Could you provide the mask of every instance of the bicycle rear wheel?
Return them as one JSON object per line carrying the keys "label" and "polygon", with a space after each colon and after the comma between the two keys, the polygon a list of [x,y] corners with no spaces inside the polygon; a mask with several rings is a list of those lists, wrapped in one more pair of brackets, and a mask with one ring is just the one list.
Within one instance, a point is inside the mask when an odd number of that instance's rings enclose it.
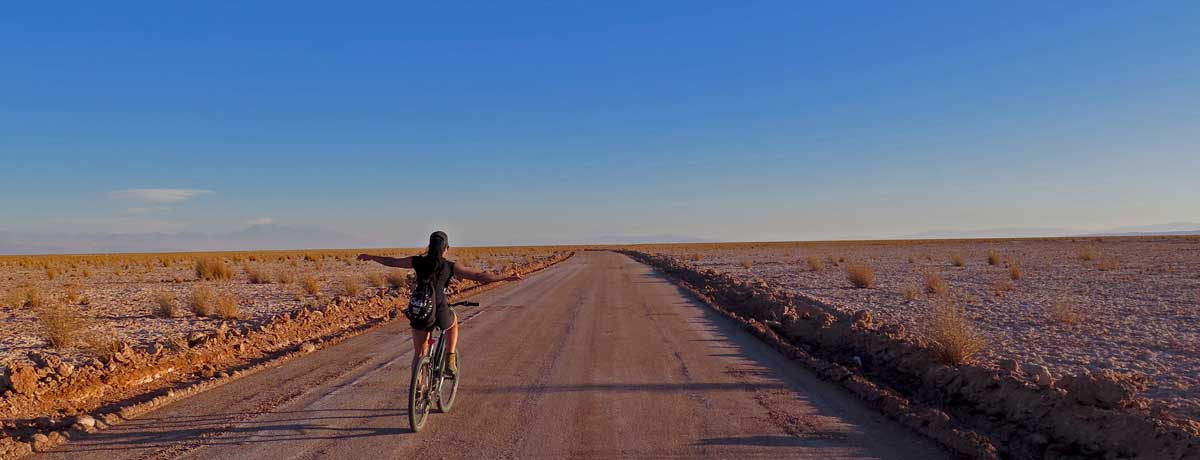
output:
{"label": "bicycle rear wheel", "polygon": [[410,426],[414,432],[419,432],[423,427],[428,417],[432,405],[431,396],[433,383],[433,372],[430,358],[426,356],[421,358],[413,368],[412,381],[410,386],[409,403],[409,414]]}
{"label": "bicycle rear wheel", "polygon": [[437,403],[439,411],[445,413],[449,413],[455,401],[458,387],[462,377],[462,369],[461,356],[457,356],[459,360],[457,372],[453,377],[445,376],[442,382]]}

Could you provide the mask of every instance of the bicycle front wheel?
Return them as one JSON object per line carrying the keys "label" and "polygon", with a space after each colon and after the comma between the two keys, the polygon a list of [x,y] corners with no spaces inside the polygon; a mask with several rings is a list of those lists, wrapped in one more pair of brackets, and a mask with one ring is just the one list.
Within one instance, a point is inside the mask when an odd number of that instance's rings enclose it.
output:
{"label": "bicycle front wheel", "polygon": [[431,401],[433,382],[433,371],[431,362],[428,356],[420,358],[413,368],[412,380],[409,395],[409,414],[410,426],[414,432],[419,432],[423,427],[429,414],[433,401]]}

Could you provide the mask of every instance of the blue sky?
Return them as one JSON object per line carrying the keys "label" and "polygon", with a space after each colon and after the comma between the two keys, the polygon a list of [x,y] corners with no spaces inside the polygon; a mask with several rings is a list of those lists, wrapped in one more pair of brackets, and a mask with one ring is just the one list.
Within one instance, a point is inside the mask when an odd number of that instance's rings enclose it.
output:
{"label": "blue sky", "polygon": [[162,231],[230,232],[257,223],[328,228],[388,244],[417,244],[431,228],[445,228],[465,243],[587,238],[604,235],[676,234],[723,240],[806,239],[899,235],[937,228],[1044,227],[1099,228],[1200,219],[1200,18],[1197,2],[732,2],[690,2],[473,2],[469,3],[147,2],[9,5],[0,21],[0,231],[132,233]]}

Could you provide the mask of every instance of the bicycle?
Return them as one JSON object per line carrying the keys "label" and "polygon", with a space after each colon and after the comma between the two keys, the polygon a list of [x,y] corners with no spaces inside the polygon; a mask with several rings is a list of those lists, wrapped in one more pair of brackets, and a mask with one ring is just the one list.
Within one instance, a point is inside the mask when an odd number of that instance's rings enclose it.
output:
{"label": "bicycle", "polygon": [[[458,372],[453,376],[448,376],[445,371],[447,364],[447,354],[443,331],[439,327],[436,342],[431,333],[428,344],[434,345],[431,351],[420,358],[414,366],[409,395],[409,419],[412,430],[417,433],[422,429],[427,420],[431,408],[435,403],[441,413],[449,413],[454,403],[462,374],[461,355]],[[451,303],[448,307],[463,306],[479,306],[479,302],[464,302]],[[447,379],[452,381],[447,389],[444,385]]]}

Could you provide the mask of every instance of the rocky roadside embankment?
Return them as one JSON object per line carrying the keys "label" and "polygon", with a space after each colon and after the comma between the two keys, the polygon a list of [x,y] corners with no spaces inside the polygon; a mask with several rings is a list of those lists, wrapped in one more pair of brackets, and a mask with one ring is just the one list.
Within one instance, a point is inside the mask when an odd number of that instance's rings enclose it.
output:
{"label": "rocky roadside embankment", "polygon": [[1054,380],[1046,368],[1007,360],[997,369],[967,364],[950,366],[939,363],[925,343],[904,332],[903,326],[878,323],[868,309],[849,314],[805,296],[766,285],[742,282],[713,270],[701,271],[676,258],[625,251],[626,255],[655,267],[715,307],[744,323],[748,329],[827,379],[839,383],[888,416],[937,441],[959,454],[982,459],[1119,459],[1200,460],[1200,423],[1149,410],[1149,402],[1138,394],[1146,387],[1143,377],[1110,371],[1086,372]]}
{"label": "rocky roadside embankment", "polygon": [[[381,290],[369,299],[354,301],[344,298],[335,299],[318,308],[306,308],[275,316],[258,324],[223,323],[215,332],[198,331],[141,349],[122,343],[107,357],[76,367],[48,354],[30,352],[29,359],[33,364],[15,364],[0,373],[0,460],[19,458],[33,451],[48,449],[68,440],[72,431],[94,431],[186,396],[230,381],[292,357],[299,356],[374,328],[400,316],[398,307],[406,302],[408,290]],[[498,286],[456,282],[451,287],[453,297],[459,298]],[[570,252],[550,259],[519,267],[520,272],[526,273],[543,269],[569,258]]]}

